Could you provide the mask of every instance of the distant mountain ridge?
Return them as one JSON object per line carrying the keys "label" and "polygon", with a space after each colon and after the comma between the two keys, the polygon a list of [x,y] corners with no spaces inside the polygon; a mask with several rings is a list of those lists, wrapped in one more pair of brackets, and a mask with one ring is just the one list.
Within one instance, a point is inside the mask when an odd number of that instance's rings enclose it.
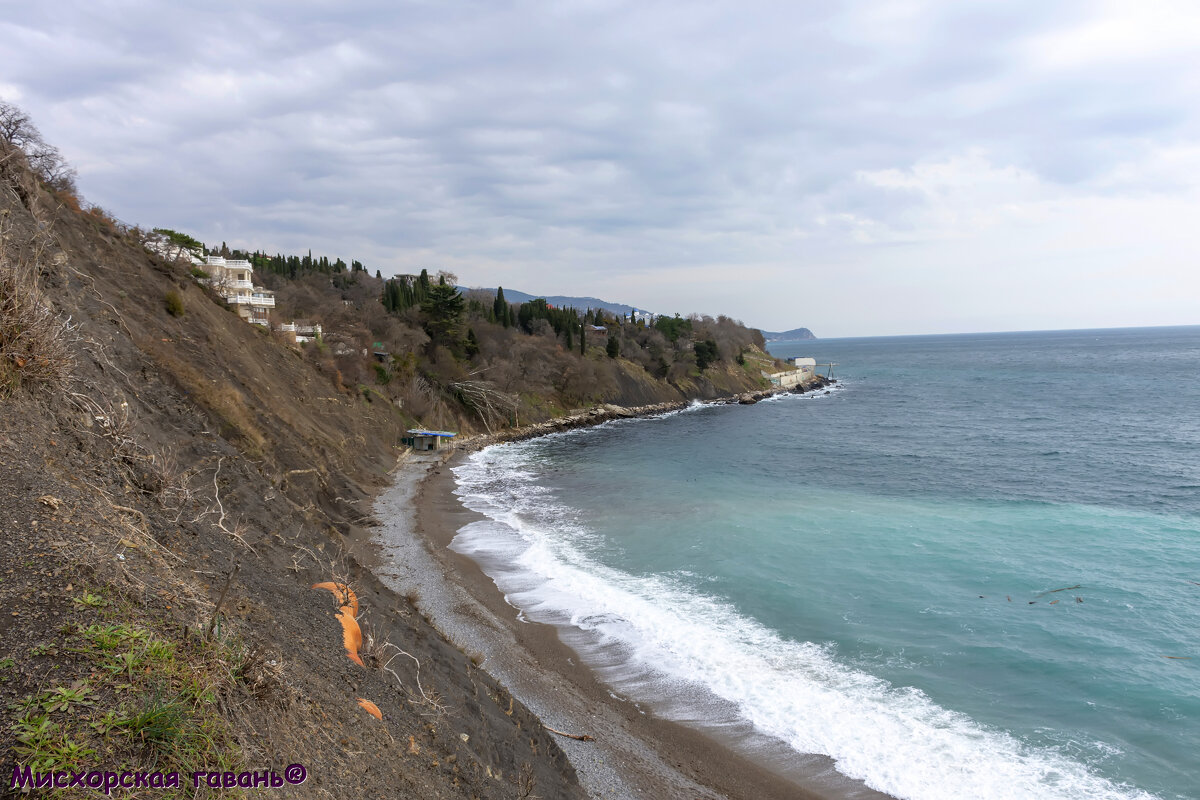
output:
{"label": "distant mountain ridge", "polygon": [[[635,310],[646,313],[647,309],[603,300],[593,297],[556,296],[530,294],[513,289],[505,289],[505,299],[513,303],[524,303],[540,297],[545,299],[550,305],[558,307],[573,307],[582,311],[587,308],[603,309],[612,313],[625,315]],[[817,338],[809,329],[802,327],[782,332],[761,331],[766,341],[787,341],[813,339]],[[459,291],[480,291],[495,294],[496,288],[472,288],[459,286]]]}
{"label": "distant mountain ridge", "polygon": [[[583,297],[531,294],[512,289],[505,288],[504,292],[506,300],[512,303],[525,303],[537,298],[544,298],[550,305],[561,308],[568,308],[572,307],[582,311],[588,308],[605,310],[615,314],[627,315],[635,310],[645,312],[647,309],[624,304],[611,302],[592,297]],[[460,291],[475,291],[488,292],[494,295],[496,288],[471,288],[459,286]]]}
{"label": "distant mountain ridge", "polygon": [[782,332],[771,332],[764,330],[761,331],[767,342],[778,341],[789,341],[815,339],[817,338],[810,330],[804,327],[801,327]]}

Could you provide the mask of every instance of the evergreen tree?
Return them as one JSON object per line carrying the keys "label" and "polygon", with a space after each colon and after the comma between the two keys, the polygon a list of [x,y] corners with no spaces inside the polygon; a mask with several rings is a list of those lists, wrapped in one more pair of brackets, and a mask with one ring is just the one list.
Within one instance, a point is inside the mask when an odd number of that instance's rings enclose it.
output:
{"label": "evergreen tree", "polygon": [[466,341],[464,348],[464,352],[468,358],[473,358],[479,354],[480,349],[477,337],[473,329],[468,329]]}
{"label": "evergreen tree", "polygon": [[614,330],[610,332],[610,334],[606,346],[606,354],[610,359],[614,359],[618,357],[620,350],[619,342],[616,331]]}
{"label": "evergreen tree", "polygon": [[494,321],[504,327],[510,327],[510,317],[511,311],[509,305],[505,299],[502,287],[498,287],[493,306]]}
{"label": "evergreen tree", "polygon": [[444,344],[450,346],[457,344],[459,324],[466,302],[453,286],[447,285],[444,281],[429,287],[426,297],[419,304],[426,317],[425,328],[431,339],[431,344]]}
{"label": "evergreen tree", "polygon": [[694,349],[698,369],[702,372],[710,365],[719,359],[719,349],[717,343],[711,339],[695,342]]}
{"label": "evergreen tree", "polygon": [[573,350],[573,339],[571,326],[567,326],[565,333],[565,346],[567,351],[569,352]]}
{"label": "evergreen tree", "polygon": [[580,354],[585,356],[586,352],[586,325],[581,323],[580,326]]}

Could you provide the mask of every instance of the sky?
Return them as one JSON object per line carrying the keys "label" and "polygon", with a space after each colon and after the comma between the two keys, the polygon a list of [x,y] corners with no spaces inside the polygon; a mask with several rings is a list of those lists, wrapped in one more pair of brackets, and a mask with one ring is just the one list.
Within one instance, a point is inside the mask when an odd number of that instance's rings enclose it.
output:
{"label": "sky", "polygon": [[1200,324],[1200,5],[1194,2],[1065,0],[834,2],[556,0],[552,2],[431,0],[212,2],[56,0],[7,4],[0,27],[0,99],[20,105],[76,168],[81,194],[127,223],[183,230],[212,245],[357,259],[385,275],[446,269],[467,285],[603,298],[660,313],[724,314],[770,331],[806,326],[821,337],[1186,324]]}

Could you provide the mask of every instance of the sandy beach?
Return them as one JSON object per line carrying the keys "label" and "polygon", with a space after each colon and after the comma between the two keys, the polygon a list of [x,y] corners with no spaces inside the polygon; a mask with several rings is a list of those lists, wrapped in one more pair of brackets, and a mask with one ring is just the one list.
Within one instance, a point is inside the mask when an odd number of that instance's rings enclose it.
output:
{"label": "sandy beach", "polygon": [[[660,718],[648,707],[617,695],[599,680],[551,626],[525,622],[475,562],[447,548],[460,527],[480,517],[458,503],[451,467],[467,454],[412,457],[396,471],[394,485],[376,500],[375,515],[382,523],[375,536],[379,559],[374,569],[384,582],[401,594],[416,596],[419,609],[448,637],[505,686],[548,726],[564,733],[592,736],[594,742],[557,737],[588,792],[593,798],[786,798],[806,800],[884,800],[888,797],[836,773],[829,758],[799,755],[781,744],[771,745],[748,730],[705,731]],[[737,745],[746,739],[754,740],[751,748]]]}

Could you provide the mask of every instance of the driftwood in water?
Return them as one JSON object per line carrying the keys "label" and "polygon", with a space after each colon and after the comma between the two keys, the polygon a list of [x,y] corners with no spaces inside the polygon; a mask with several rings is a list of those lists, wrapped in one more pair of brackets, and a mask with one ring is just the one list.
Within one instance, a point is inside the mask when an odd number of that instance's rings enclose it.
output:
{"label": "driftwood in water", "polygon": [[1035,597],[1041,597],[1053,593],[1081,588],[1081,585],[1076,585],[1065,587],[1040,593]]}

